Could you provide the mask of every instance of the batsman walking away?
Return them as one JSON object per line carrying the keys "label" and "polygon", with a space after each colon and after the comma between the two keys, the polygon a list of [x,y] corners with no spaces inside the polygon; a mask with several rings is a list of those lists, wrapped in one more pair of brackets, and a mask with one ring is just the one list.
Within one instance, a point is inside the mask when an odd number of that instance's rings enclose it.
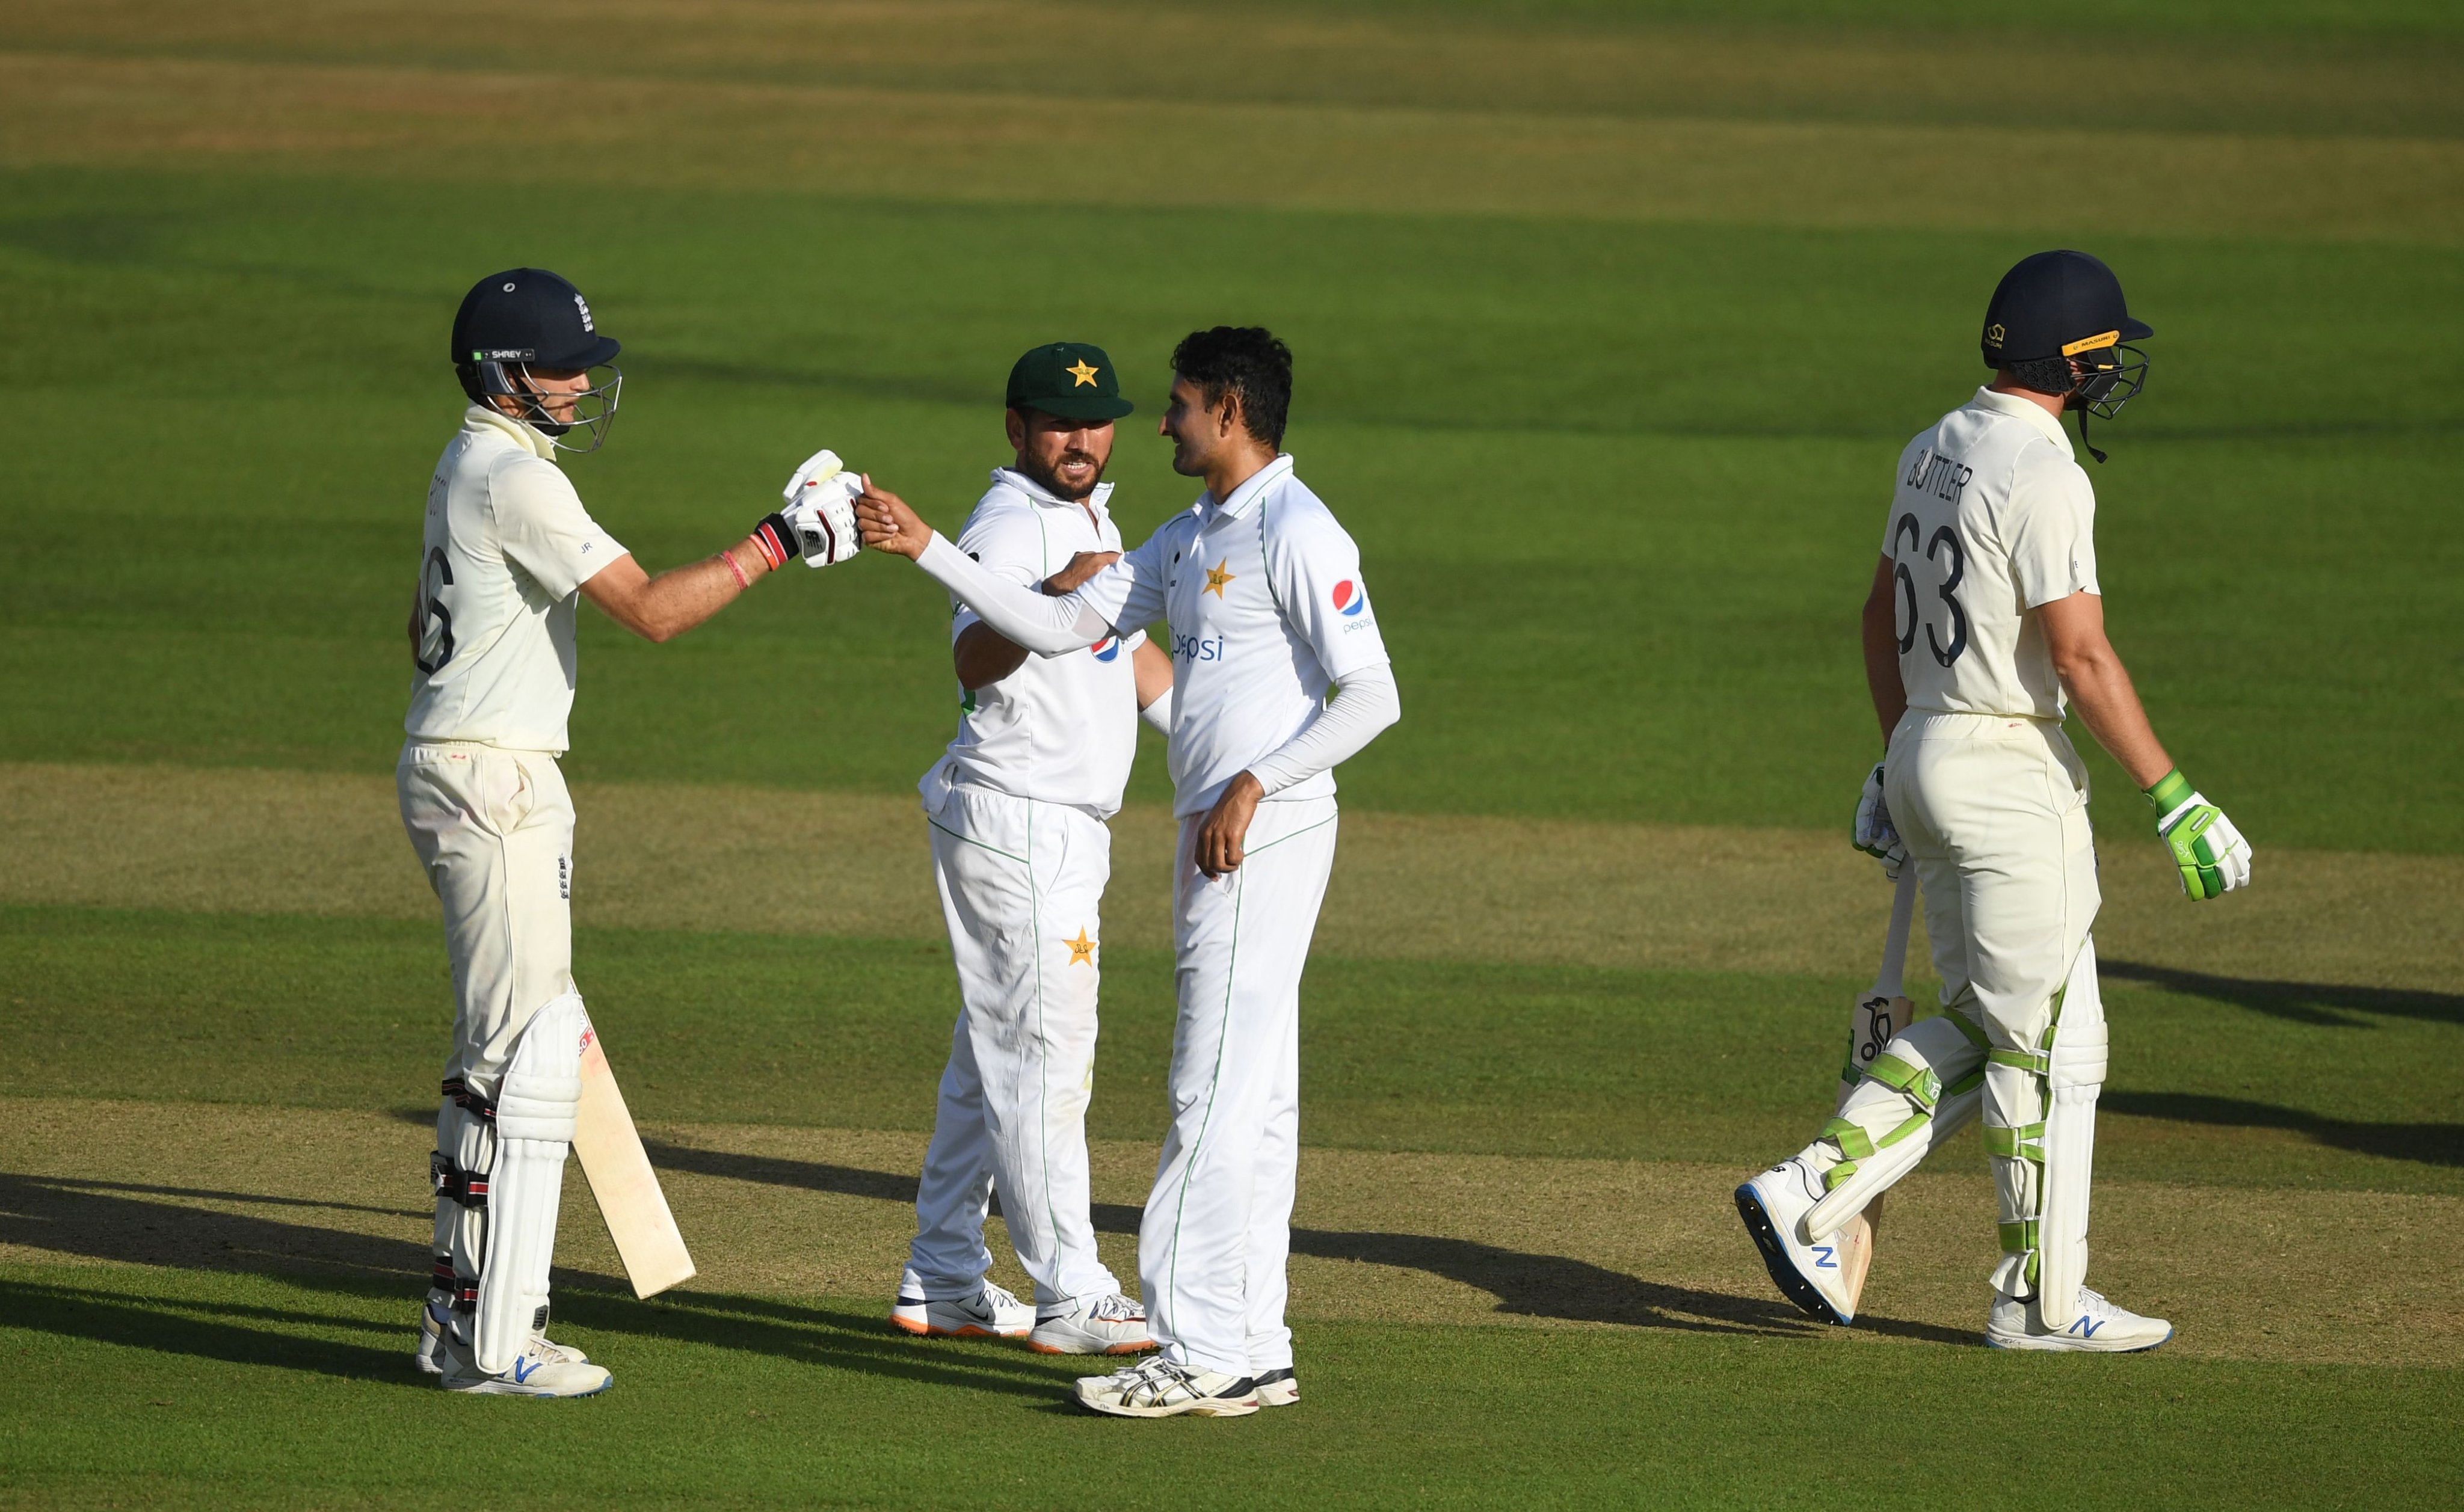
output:
{"label": "batsman walking away", "polygon": [[1999,1348],[2107,1352],[2151,1349],[2172,1337],[2171,1325],[2111,1303],[2086,1284],[2095,1117],[2108,1052],[2091,930],[2101,904],[2085,768],[2061,726],[2069,703],[2145,795],[2188,897],[2205,901],[2249,883],[2252,852],[2231,822],[2189,784],[2160,744],[2105,630],[2093,534],[2094,492],[2059,422],[2064,412],[2110,420],[2144,383],[2147,361],[2133,344],[2154,333],[2127,312],[2119,279],[2099,259],[2059,250],[2028,257],[2006,274],[1987,308],[1980,348],[1995,378],[1904,449],[1861,627],[1869,688],[1886,745],[1859,806],[1855,839],[1893,874],[1912,865],[1921,887],[1944,1012],[1901,1030],[1864,1065],[1839,1110],[1805,1149],[1738,1187],[1735,1204],[1777,1287],[1814,1318],[1847,1325],[1859,1302],[1832,1239],[1939,1144],[1980,1115],[2001,1213],[1985,1338]]}

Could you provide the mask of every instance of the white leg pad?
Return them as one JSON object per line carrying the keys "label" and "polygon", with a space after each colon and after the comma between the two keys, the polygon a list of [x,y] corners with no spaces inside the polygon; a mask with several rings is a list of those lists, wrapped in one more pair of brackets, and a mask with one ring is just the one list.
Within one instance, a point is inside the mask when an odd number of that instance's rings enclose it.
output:
{"label": "white leg pad", "polygon": [[2043,1213],[2040,1228],[2039,1307],[2043,1327],[2056,1332],[2068,1326],[2078,1315],[2077,1296],[2085,1280],[2096,1110],[2108,1062],[2108,1032],[2101,1002],[2092,943],[2083,948],[2069,981],[2049,1059],[2044,1143]]}
{"label": "white leg pad", "polygon": [[491,1375],[511,1370],[545,1308],[564,1169],[580,1100],[583,1037],[589,1024],[581,997],[569,993],[541,1006],[522,1032],[497,1090],[495,1123],[495,1161],[489,1169],[489,1198],[485,1259],[480,1273],[473,1340],[478,1370]]}
{"label": "white leg pad", "polygon": [[1924,1159],[1930,1150],[1977,1116],[1982,1098],[1982,1050],[1972,1027],[1947,1014],[1922,1020],[1900,1033],[1874,1062],[1841,1111],[1806,1153],[1833,1186],[1804,1216],[1805,1239],[1817,1243],[1829,1238]]}

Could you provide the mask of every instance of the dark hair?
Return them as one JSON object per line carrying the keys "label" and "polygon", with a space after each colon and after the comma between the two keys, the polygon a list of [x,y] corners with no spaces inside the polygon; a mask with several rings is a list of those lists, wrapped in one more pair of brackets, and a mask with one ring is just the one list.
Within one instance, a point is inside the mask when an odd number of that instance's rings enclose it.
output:
{"label": "dark hair", "polygon": [[1238,395],[1244,427],[1253,437],[1279,449],[1287,424],[1291,388],[1292,355],[1286,344],[1263,327],[1220,326],[1191,334],[1177,345],[1171,358],[1175,373],[1198,387],[1208,408],[1219,405],[1227,392]]}

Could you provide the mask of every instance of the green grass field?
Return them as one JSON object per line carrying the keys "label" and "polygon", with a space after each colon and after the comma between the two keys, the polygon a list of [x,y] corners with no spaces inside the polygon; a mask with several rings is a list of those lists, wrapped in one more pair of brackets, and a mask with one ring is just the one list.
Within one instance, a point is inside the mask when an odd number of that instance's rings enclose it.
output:
{"label": "green grass field", "polygon": [[[2171,3],[2012,22],[1940,2],[973,4],[479,5],[98,2],[0,11],[0,1505],[432,1506],[480,1486],[542,1505],[1950,1505],[2035,1484],[2085,1504],[2428,1507],[2464,1501],[2464,1282],[2450,1238],[2464,1216],[2464,534],[2453,517],[2464,419],[2464,29],[2443,6]],[[426,1244],[423,1123],[451,1018],[443,951],[385,795],[408,678],[399,627],[428,471],[458,413],[444,328],[473,277],[521,262],[573,276],[627,353],[612,443],[570,471],[597,515],[655,571],[739,537],[799,458],[827,444],[951,526],[1002,453],[999,386],[1019,349],[1064,336],[1106,344],[1138,403],[1111,469],[1133,537],[1190,501],[1149,429],[1181,333],[1223,320],[1270,324],[1298,354],[1290,450],[1359,539],[1405,699],[1405,722],[1343,771],[1347,849],[1305,992],[1305,1171],[1292,1282],[1307,1403],[1241,1422],[1119,1425],[1064,1410],[1068,1367],[995,1346],[918,1346],[882,1326],[955,997],[907,794],[953,718],[940,596],[894,561],[785,578],[678,644],[645,646],[586,610],[572,772],[581,800],[578,968],[703,1266],[696,1283],[646,1304],[624,1291],[584,1195],[569,1195],[560,1325],[620,1376],[603,1399],[511,1412],[427,1388],[404,1360]],[[1858,1330],[1815,1330],[1771,1292],[1724,1193],[1817,1125],[1887,893],[1838,842],[1875,740],[1854,635],[1897,448],[1978,383],[1975,321],[2002,268],[2052,244],[2099,252],[2158,332],[2148,391],[2099,437],[2100,564],[2113,631],[2170,748],[2258,847],[2257,889],[2194,912],[2158,888],[2144,807],[2097,753],[2113,1063],[2100,1135],[2098,1282],[2182,1330],[2145,1359],[2012,1360],[1979,1349],[1991,1200],[1971,1135],[1909,1182]],[[1120,1266],[1160,1133],[1171,978],[1157,931],[1160,750],[1134,776],[1108,919],[1096,1220]]]}

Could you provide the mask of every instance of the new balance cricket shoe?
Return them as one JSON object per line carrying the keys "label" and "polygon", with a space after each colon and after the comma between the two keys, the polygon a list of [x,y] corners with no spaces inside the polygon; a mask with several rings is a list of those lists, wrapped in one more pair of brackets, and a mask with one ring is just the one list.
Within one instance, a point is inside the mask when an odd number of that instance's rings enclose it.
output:
{"label": "new balance cricket shoe", "polygon": [[2148,1351],[2167,1342],[2175,1331],[2167,1320],[2139,1316],[2110,1302],[2095,1290],[2082,1286],[2078,1293],[2079,1316],[2058,1331],[2044,1328],[2037,1298],[2024,1303],[1997,1294],[1989,1313],[1987,1343],[1995,1348],[2031,1350],[2120,1353]]}
{"label": "new balance cricket shoe", "polygon": [[1155,1348],[1141,1303],[1117,1293],[1099,1297],[1075,1299],[1039,1317],[1028,1338],[1029,1348],[1046,1354],[1133,1354]]}
{"label": "new balance cricket shoe", "polygon": [[578,1354],[534,1334],[508,1370],[494,1375],[480,1371],[473,1356],[449,1335],[442,1340],[436,1357],[441,1365],[440,1383],[447,1391],[555,1398],[591,1396],[612,1386],[612,1374],[604,1368],[580,1359]]}
{"label": "new balance cricket shoe", "polygon": [[1300,1391],[1293,1369],[1284,1368],[1263,1372],[1255,1378],[1258,1401],[1261,1407],[1276,1407],[1297,1405],[1300,1399]]}
{"label": "new balance cricket shoe", "polygon": [[[423,1304],[420,1314],[418,1342],[412,1355],[415,1370],[428,1375],[440,1374],[444,1369],[440,1348],[449,1318],[450,1304],[432,1296]],[[535,1332],[534,1341],[549,1350],[560,1352],[571,1363],[587,1364],[587,1355],[578,1348],[560,1345],[547,1339],[543,1332]]]}
{"label": "new balance cricket shoe", "polygon": [[1854,1313],[1835,1241],[1813,1243],[1803,1238],[1802,1218],[1823,1194],[1821,1181],[1800,1154],[1761,1172],[1735,1190],[1735,1205],[1774,1282],[1783,1295],[1815,1320],[1838,1325],[1851,1323]]}
{"label": "new balance cricket shoe", "polygon": [[913,1335],[931,1337],[1020,1337],[1029,1335],[1037,1323],[1034,1309],[1001,1287],[987,1283],[972,1296],[955,1301],[932,1301],[903,1293],[896,1298],[891,1321],[895,1327]]}
{"label": "new balance cricket shoe", "polygon": [[1077,1402],[1096,1413],[1130,1417],[1162,1417],[1185,1414],[1211,1416],[1243,1416],[1258,1412],[1261,1398],[1251,1378],[1188,1369],[1156,1356],[1110,1375],[1079,1378],[1075,1390]]}

